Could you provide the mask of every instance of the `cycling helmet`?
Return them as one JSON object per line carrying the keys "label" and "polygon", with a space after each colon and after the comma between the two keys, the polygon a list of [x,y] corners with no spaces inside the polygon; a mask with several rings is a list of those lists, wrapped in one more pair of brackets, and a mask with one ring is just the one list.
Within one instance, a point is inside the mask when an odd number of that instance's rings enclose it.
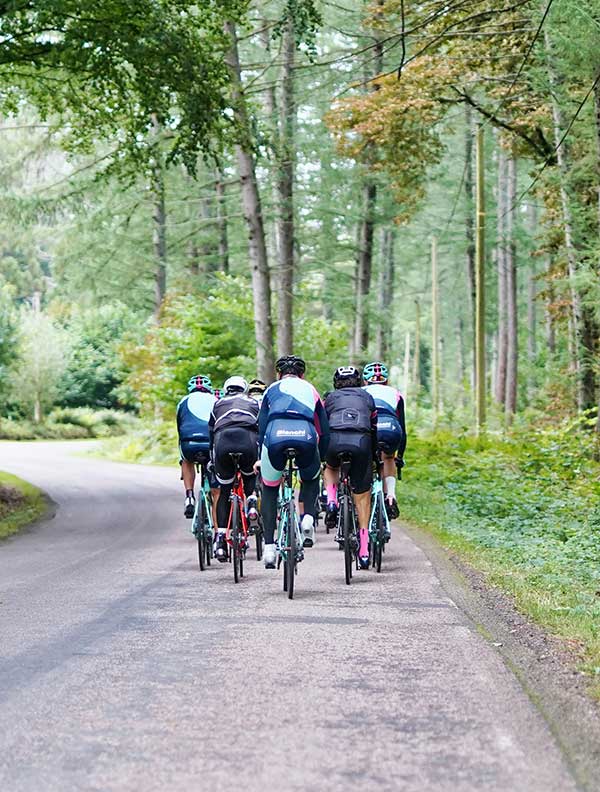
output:
{"label": "cycling helmet", "polygon": [[364,366],[363,373],[363,377],[366,383],[377,383],[386,384],[388,380],[388,370],[384,363],[378,362],[372,362]]}
{"label": "cycling helmet", "polygon": [[302,376],[306,369],[305,361],[302,359],[294,355],[287,355],[279,358],[276,363],[276,370],[278,374],[282,375],[290,374],[298,376]]}
{"label": "cycling helmet", "polygon": [[235,393],[247,393],[249,387],[247,382],[242,376],[234,375],[226,380],[223,386],[223,391],[225,395],[231,395]]}
{"label": "cycling helmet", "polygon": [[362,383],[362,376],[359,370],[354,366],[341,366],[336,369],[333,378],[333,384],[335,389],[338,389],[346,387],[360,387]]}
{"label": "cycling helmet", "polygon": [[212,393],[212,384],[210,379],[208,376],[199,374],[192,377],[190,379],[187,386],[188,394],[198,390],[207,392]]}
{"label": "cycling helmet", "polygon": [[254,379],[249,383],[248,392],[250,394],[256,393],[259,394],[263,394],[267,387],[266,383],[259,379]]}

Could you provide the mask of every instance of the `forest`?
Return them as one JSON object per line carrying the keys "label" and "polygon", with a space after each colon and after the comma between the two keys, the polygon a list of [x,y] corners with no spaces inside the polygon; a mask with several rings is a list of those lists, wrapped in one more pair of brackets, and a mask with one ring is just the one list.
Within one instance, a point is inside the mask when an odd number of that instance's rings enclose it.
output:
{"label": "forest", "polygon": [[405,479],[399,486],[404,517],[429,527],[486,569],[538,620],[581,644],[587,671],[600,673],[598,552],[600,547],[598,411],[600,364],[600,8],[596,0],[360,0],[224,0],[140,2],[55,0],[15,1],[4,10],[0,22],[1,191],[0,208],[0,438],[124,436],[112,449],[126,459],[175,460],[174,410],[190,375],[206,371],[217,386],[232,372],[272,381],[276,355],[294,351],[307,359],[307,377],[324,392],[337,365],[384,359],[405,396],[409,437]]}

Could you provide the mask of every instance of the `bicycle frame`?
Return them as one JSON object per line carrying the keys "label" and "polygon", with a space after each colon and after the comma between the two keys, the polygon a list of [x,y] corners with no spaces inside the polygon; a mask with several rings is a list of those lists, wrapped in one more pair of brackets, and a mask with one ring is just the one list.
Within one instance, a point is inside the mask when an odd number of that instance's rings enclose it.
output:
{"label": "bicycle frame", "polygon": [[209,480],[205,470],[204,465],[195,465],[200,479],[200,484],[198,488],[198,496],[190,530],[196,538],[198,535],[198,517],[201,499],[204,507],[203,511],[206,516],[205,533],[206,540],[212,543],[214,535],[214,526],[213,524]]}
{"label": "bicycle frame", "polygon": [[[276,545],[279,556],[279,562],[288,560],[288,554],[292,548],[292,545],[289,536],[290,532],[288,524],[288,511],[286,507],[288,503],[295,498],[293,475],[290,464],[286,468],[283,474],[282,481],[280,486],[278,504],[278,525]],[[296,562],[302,560],[304,556],[303,545],[297,509],[294,509],[294,525],[292,529],[295,537],[295,558]]]}
{"label": "bicycle frame", "polygon": [[231,526],[233,511],[233,501],[237,500],[239,507],[239,512],[241,519],[243,538],[247,547],[248,527],[248,522],[244,507],[244,502],[245,496],[242,476],[241,471],[237,468],[234,483],[231,490],[230,499],[231,504],[226,531],[226,539],[227,543],[231,548],[233,545],[233,540],[231,536]]}

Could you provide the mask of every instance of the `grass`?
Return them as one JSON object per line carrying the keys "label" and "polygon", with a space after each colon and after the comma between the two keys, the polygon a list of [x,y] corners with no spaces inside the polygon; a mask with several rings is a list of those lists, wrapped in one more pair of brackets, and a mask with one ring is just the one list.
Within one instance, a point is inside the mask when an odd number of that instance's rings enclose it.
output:
{"label": "grass", "polygon": [[593,690],[600,695],[600,465],[593,461],[593,441],[587,434],[571,429],[563,431],[523,432],[510,436],[460,437],[447,432],[411,440],[407,454],[407,469],[399,492],[404,518],[430,530],[438,539],[484,573],[488,581],[512,595],[519,610],[552,633],[579,649],[583,671],[599,680]]}
{"label": "grass", "polygon": [[0,472],[0,539],[4,539],[16,533],[24,527],[42,516],[47,508],[47,503],[42,492],[32,485],[8,473]]}

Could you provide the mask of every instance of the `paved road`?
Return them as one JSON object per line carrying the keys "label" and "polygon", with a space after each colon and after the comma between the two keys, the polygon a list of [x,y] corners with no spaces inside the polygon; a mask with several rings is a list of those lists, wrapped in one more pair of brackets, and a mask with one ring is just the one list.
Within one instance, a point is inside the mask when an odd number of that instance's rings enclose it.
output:
{"label": "paved road", "polygon": [[350,589],[343,585],[343,557],[323,534],[302,564],[294,602],[282,596],[280,575],[249,562],[247,580],[235,587],[230,568],[214,566],[203,574],[196,569],[195,546],[182,516],[178,472],[163,468],[122,465],[73,455],[76,444],[51,443],[27,444],[0,443],[0,466],[44,488],[59,506],[55,518],[0,545],[0,789],[10,792],[132,791],[262,790],[415,790],[487,790],[568,791],[576,788],[548,729],[498,654],[447,596],[426,556],[397,528],[384,560],[385,572],[358,573]]}

